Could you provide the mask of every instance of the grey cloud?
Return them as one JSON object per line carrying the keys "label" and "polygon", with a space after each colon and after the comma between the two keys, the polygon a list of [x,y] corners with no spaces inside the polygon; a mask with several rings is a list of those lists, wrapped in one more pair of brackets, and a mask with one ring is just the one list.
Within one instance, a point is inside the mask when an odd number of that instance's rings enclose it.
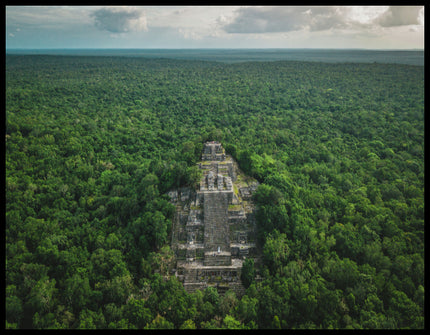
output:
{"label": "grey cloud", "polygon": [[412,6],[390,6],[388,10],[375,19],[375,23],[376,23],[383,27],[388,27],[408,25],[416,25],[420,24],[419,16],[421,11],[422,7]]}
{"label": "grey cloud", "polygon": [[283,8],[279,9],[275,8],[255,8],[252,7],[248,8],[242,8],[238,9],[238,16],[230,23],[225,26],[224,30],[229,33],[259,33],[272,32],[291,31],[301,29],[303,23],[302,21],[303,13],[298,12],[297,9],[291,8]]}
{"label": "grey cloud", "polygon": [[356,23],[350,22],[347,18],[346,13],[348,9],[344,7],[319,7],[310,9],[310,16],[309,29],[312,31],[319,31],[333,29],[341,29],[350,27]]}
{"label": "grey cloud", "polygon": [[266,7],[258,8],[250,7],[248,8],[239,8],[237,17],[233,21],[224,26],[224,30],[229,33],[257,33],[280,32],[286,32],[307,29],[314,31],[326,30],[334,28],[344,28],[350,25],[344,16],[345,9],[332,7]]}
{"label": "grey cloud", "polygon": [[114,33],[121,33],[133,31],[147,31],[147,26],[146,17],[143,11],[139,9],[135,8],[114,8],[110,7],[108,8],[102,8],[97,10],[93,12],[92,16],[94,17],[96,27],[102,30],[105,30]]}

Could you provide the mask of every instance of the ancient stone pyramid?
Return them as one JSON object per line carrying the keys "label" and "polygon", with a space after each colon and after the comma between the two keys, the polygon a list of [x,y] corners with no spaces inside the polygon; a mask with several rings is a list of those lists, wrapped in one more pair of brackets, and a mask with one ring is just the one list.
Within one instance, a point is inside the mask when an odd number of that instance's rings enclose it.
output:
{"label": "ancient stone pyramid", "polygon": [[226,154],[220,142],[211,141],[205,143],[199,168],[204,172],[198,190],[185,188],[168,192],[177,209],[173,225],[172,242],[172,249],[176,252],[177,262],[175,274],[183,283],[186,290],[190,292],[210,286],[216,287],[221,294],[230,289],[234,289],[239,296],[244,290],[240,280],[240,276],[243,260],[247,257],[256,257],[255,232],[255,223],[251,195],[258,185],[256,181],[241,174],[235,161]]}

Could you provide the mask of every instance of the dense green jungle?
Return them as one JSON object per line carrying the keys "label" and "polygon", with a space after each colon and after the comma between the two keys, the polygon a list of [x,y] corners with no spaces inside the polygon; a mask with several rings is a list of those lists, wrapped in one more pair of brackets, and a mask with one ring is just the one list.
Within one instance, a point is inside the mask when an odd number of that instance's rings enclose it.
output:
{"label": "dense green jungle", "polygon": [[[424,66],[374,63],[331,63],[290,61],[223,63],[210,61],[88,56],[7,55],[5,61],[5,223],[5,328],[128,329],[196,329],[335,328],[366,329],[424,328]],[[241,297],[230,291],[220,296],[214,287],[188,294],[171,271],[176,261],[169,244],[174,208],[165,192],[175,188],[195,185],[199,177],[196,165],[206,140],[218,140],[238,162],[241,170],[261,183],[254,195],[259,240],[261,244],[263,264],[258,270],[263,280],[255,280],[256,264],[246,262],[241,276],[247,292]]]}

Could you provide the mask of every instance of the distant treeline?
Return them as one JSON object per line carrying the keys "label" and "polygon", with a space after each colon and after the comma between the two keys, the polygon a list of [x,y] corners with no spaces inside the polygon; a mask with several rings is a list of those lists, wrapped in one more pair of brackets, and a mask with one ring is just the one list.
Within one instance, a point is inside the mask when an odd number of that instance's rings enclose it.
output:
{"label": "distant treeline", "polygon": [[35,55],[39,54],[60,55],[101,56],[118,56],[179,59],[215,61],[229,63],[253,61],[275,61],[286,60],[340,63],[393,63],[424,66],[424,50],[374,50],[352,49],[8,49],[6,54],[20,54]]}

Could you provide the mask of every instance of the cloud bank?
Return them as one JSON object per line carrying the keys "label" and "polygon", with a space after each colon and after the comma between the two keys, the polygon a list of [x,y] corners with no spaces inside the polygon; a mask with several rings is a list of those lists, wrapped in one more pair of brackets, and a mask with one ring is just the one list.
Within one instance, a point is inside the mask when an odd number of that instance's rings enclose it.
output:
{"label": "cloud bank", "polygon": [[420,13],[423,9],[421,7],[411,6],[391,6],[388,10],[375,20],[375,22],[383,27],[388,27],[410,25],[417,25],[421,24],[420,19]]}
{"label": "cloud bank", "polygon": [[248,7],[246,8],[241,8],[237,11],[237,15],[231,22],[224,26],[224,30],[229,33],[262,33],[287,32],[308,29],[312,31],[317,31],[326,30],[332,28],[346,28],[349,24],[345,17],[345,12],[348,8],[322,7],[268,7],[262,8]]}
{"label": "cloud bank", "polygon": [[112,33],[121,33],[141,31],[147,31],[147,22],[145,14],[142,10],[137,8],[131,7],[106,7],[94,11],[92,15],[95,21],[95,26],[102,30],[108,31]]}
{"label": "cloud bank", "polygon": [[422,24],[420,18],[422,7],[391,7],[368,23],[364,23],[352,18],[351,13],[352,7],[301,7],[246,7],[238,9],[235,17],[231,19],[224,25],[223,30],[228,33],[246,34],[253,33],[268,33],[287,32],[303,30],[316,31],[321,31],[333,29],[343,29],[360,28],[376,26],[386,27]]}

